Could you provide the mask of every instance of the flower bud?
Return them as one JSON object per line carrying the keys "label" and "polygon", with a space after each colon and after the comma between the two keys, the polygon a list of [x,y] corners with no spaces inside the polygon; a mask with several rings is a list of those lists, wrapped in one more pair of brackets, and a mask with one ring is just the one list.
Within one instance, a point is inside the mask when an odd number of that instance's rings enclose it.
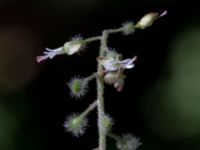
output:
{"label": "flower bud", "polygon": [[158,13],[149,13],[147,14],[139,20],[137,24],[136,23],[136,28],[143,29],[144,29],[152,25],[155,20],[158,16]]}
{"label": "flower bud", "polygon": [[69,87],[71,92],[71,96],[76,98],[78,99],[84,96],[88,90],[88,80],[85,80],[81,78],[73,77],[75,78],[72,78],[70,82],[68,84]]}
{"label": "flower bud", "polygon": [[114,49],[107,49],[105,52],[105,57],[109,58],[116,59],[118,58],[120,54]]}
{"label": "flower bud", "polygon": [[107,73],[104,77],[105,84],[106,83],[110,85],[113,85],[116,81],[117,80],[116,75],[117,77],[116,73],[108,72],[110,73]]}
{"label": "flower bud", "polygon": [[66,131],[72,133],[72,135],[75,135],[73,136],[78,137],[84,134],[86,129],[88,125],[88,120],[87,118],[80,115],[76,115],[74,114],[70,116],[66,119],[66,120],[64,124],[64,129],[65,127]]}
{"label": "flower bud", "polygon": [[117,91],[120,92],[121,92],[124,86],[124,82],[125,82],[124,78],[119,78],[114,84],[114,89],[115,87]]}
{"label": "flower bud", "polygon": [[76,40],[74,41],[66,42],[64,45],[64,50],[68,55],[72,55],[77,52],[80,51],[81,47],[82,49],[82,43],[80,41]]}
{"label": "flower bud", "polygon": [[154,12],[150,13],[149,13],[142,17],[138,22],[135,27],[140,29],[144,29],[152,25],[155,20],[166,15],[167,15],[167,11],[166,10],[162,13],[161,14],[157,13]]}
{"label": "flower bud", "polygon": [[113,119],[108,115],[104,115],[101,120],[101,124],[100,128],[102,128],[102,131],[105,133],[103,134],[107,134],[111,129],[112,131],[112,127],[114,123]]}
{"label": "flower bud", "polygon": [[117,142],[117,149],[120,150],[137,150],[140,145],[142,144],[139,139],[139,138],[136,137],[131,134],[127,134],[122,136],[120,141]]}
{"label": "flower bud", "polygon": [[132,22],[126,22],[128,23],[124,23],[123,26],[123,31],[124,35],[128,35],[134,33],[135,29],[134,23]]}

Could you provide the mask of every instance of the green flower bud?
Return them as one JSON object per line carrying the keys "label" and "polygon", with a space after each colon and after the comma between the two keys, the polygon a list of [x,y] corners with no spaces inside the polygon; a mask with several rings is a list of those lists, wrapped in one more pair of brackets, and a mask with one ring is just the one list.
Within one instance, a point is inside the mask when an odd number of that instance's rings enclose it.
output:
{"label": "green flower bud", "polygon": [[71,92],[71,96],[76,98],[78,99],[84,96],[88,90],[88,80],[85,80],[81,78],[73,77],[75,78],[72,78],[70,82],[68,84],[69,87]]}
{"label": "green flower bud", "polygon": [[64,124],[64,129],[65,127],[66,131],[72,133],[72,135],[75,135],[73,136],[78,137],[84,134],[86,129],[88,125],[88,120],[87,118],[80,115],[76,115],[74,114],[70,116],[66,119],[66,120]]}
{"label": "green flower bud", "polygon": [[104,115],[101,120],[101,125],[100,129],[101,127],[104,133],[105,134],[107,134],[111,129],[112,131],[112,127],[114,123],[113,119],[109,116],[108,115]]}
{"label": "green flower bud", "polygon": [[121,138],[121,140],[117,142],[117,149],[120,150],[137,150],[140,145],[142,144],[139,139],[139,138],[136,137],[131,134],[126,134],[128,135],[123,135]]}
{"label": "green flower bud", "polygon": [[123,26],[123,31],[124,35],[126,35],[133,34],[135,30],[135,27],[133,22],[126,22],[128,23],[124,23]]}

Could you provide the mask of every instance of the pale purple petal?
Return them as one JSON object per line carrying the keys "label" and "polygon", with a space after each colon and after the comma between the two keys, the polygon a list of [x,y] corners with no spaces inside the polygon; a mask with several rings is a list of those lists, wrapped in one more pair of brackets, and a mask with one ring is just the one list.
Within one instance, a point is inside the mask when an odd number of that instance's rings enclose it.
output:
{"label": "pale purple petal", "polygon": [[102,65],[104,66],[105,70],[110,71],[115,71],[119,68],[115,65],[118,63],[117,61],[112,59],[107,59],[109,60],[103,60]]}
{"label": "pale purple petal", "polygon": [[47,50],[42,53],[45,54],[41,56],[37,56],[36,59],[39,64],[40,62],[49,58],[49,59],[53,59],[55,56],[65,54],[65,53],[62,48],[62,47],[55,49],[50,49],[48,48],[44,49]]}
{"label": "pale purple petal", "polygon": [[168,15],[166,14],[168,13],[166,9],[164,12],[159,15],[159,17],[164,17],[162,16]]}
{"label": "pale purple petal", "polygon": [[135,57],[131,59],[126,59],[122,61],[120,61],[113,59],[108,59],[102,60],[102,64],[104,67],[106,71],[116,71],[120,68],[126,69],[130,69],[134,67],[135,66],[133,62],[136,60],[136,57]]}
{"label": "pale purple petal", "polygon": [[128,64],[128,66],[127,64],[125,68],[127,69],[131,69],[136,65],[132,64]]}
{"label": "pale purple petal", "polygon": [[36,57],[36,61],[39,63],[47,59],[49,57],[45,55],[43,56],[38,56]]}
{"label": "pale purple petal", "polygon": [[124,65],[122,64],[124,64],[128,65],[133,63],[135,61],[132,59],[126,59],[122,61],[120,61],[120,64]]}
{"label": "pale purple petal", "polygon": [[126,59],[122,61],[118,62],[120,63],[120,67],[126,69],[130,69],[134,67],[135,65],[132,63],[134,62],[136,58],[135,57],[132,59]]}

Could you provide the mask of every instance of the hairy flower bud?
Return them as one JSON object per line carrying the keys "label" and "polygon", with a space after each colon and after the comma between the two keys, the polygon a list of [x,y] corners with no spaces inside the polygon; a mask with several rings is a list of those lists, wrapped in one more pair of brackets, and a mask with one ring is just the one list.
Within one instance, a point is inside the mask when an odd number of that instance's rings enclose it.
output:
{"label": "hairy flower bud", "polygon": [[84,96],[88,90],[88,80],[83,79],[78,77],[73,77],[75,78],[72,78],[70,82],[68,84],[69,87],[71,92],[71,96],[76,98],[78,99]]}
{"label": "hairy flower bud", "polygon": [[101,124],[100,128],[102,128],[103,133],[106,134],[111,130],[112,130],[112,127],[114,123],[113,119],[108,115],[103,115],[105,116],[102,116],[101,120]]}
{"label": "hairy flower bud", "polygon": [[72,114],[74,115],[69,116],[66,120],[64,124],[64,129],[65,127],[66,131],[72,133],[72,135],[75,135],[73,136],[78,137],[84,134],[86,129],[88,125],[88,120],[84,115],[84,117],[80,115]]}
{"label": "hairy flower bud", "polygon": [[135,30],[135,27],[133,22],[129,22],[121,24],[123,25],[123,31],[122,31],[124,35],[126,35],[133,34]]}
{"label": "hairy flower bud", "polygon": [[120,141],[117,142],[117,149],[120,150],[137,150],[138,147],[142,144],[139,139],[139,138],[136,137],[131,134],[127,134],[122,136]]}

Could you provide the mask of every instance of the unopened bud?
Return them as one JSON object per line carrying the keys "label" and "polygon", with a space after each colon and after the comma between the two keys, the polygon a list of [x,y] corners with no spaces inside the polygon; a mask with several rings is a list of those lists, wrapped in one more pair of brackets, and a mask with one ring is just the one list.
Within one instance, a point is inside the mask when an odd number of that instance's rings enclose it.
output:
{"label": "unopened bud", "polygon": [[78,137],[84,134],[86,129],[88,125],[88,122],[87,118],[80,115],[72,114],[74,115],[69,116],[66,120],[64,124],[64,129],[65,127],[66,131],[72,133],[72,135],[75,135],[73,136]]}
{"label": "unopened bud", "polygon": [[154,13],[156,12],[149,13],[144,16],[140,19],[136,25],[136,28],[143,29],[144,29],[152,25],[156,19],[157,19],[166,15],[167,13],[167,11],[165,11],[159,15],[159,13]]}
{"label": "unopened bud", "polygon": [[134,33],[135,29],[134,23],[132,22],[126,22],[128,23],[124,23],[123,26],[123,31],[124,35],[128,35]]}
{"label": "unopened bud", "polygon": [[116,75],[117,77],[116,73],[115,73],[109,72],[111,73],[107,73],[104,77],[105,84],[106,83],[110,85],[113,85],[116,81],[117,80]]}

